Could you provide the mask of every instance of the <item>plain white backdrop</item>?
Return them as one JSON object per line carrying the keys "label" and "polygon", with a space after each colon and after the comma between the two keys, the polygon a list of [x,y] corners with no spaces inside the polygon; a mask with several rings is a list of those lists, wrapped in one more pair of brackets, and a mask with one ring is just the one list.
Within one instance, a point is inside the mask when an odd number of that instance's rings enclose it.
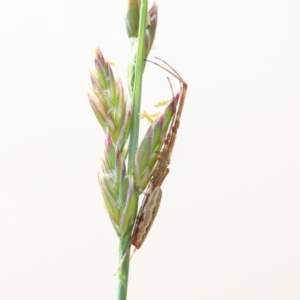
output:
{"label": "plain white backdrop", "polygon": [[[190,85],[169,175],[163,186],[163,200],[156,221],[145,243],[135,256],[131,264],[128,299],[275,300],[300,300],[299,218],[300,180],[300,1],[278,1],[173,1],[158,1],[159,17],[156,38],[151,56],[163,57],[178,70]],[[86,92],[90,85],[88,71],[93,68],[93,46],[99,44],[107,58],[116,63],[124,83],[129,47],[124,24],[124,1],[109,0],[63,1],[14,0],[1,2],[0,23],[0,207],[1,221],[0,244],[0,300],[52,300],[115,299],[116,279],[112,276],[118,264],[118,239],[107,216],[103,211],[96,175],[103,150],[103,133],[88,103]],[[146,70],[143,93],[143,109],[171,96],[165,72],[149,64]]]}

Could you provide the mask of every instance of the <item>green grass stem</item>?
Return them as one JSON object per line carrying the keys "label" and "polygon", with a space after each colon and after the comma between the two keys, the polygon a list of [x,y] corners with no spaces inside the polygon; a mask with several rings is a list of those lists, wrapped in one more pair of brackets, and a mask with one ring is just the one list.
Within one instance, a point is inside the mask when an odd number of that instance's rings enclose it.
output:
{"label": "green grass stem", "polygon": [[[130,140],[129,145],[128,170],[128,174],[132,175],[134,168],[134,160],[138,145],[139,127],[139,117],[142,89],[142,78],[145,61],[144,62],[145,44],[145,35],[147,23],[148,4],[148,0],[141,0],[138,37],[138,46],[136,62],[134,85],[133,96],[133,105],[131,127]],[[118,300],[126,300],[127,296],[128,287],[129,267],[129,259],[130,253],[128,253],[119,271],[118,276]],[[119,246],[119,260],[121,260],[123,256],[126,252],[130,243],[131,234],[130,232],[120,239]],[[138,204],[138,194],[136,194],[136,204]]]}

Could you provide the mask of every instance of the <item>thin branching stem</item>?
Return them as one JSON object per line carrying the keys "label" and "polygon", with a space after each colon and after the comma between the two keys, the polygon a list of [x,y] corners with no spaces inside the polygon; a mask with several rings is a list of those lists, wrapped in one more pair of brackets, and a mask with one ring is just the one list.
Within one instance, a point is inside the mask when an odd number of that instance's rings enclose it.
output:
{"label": "thin branching stem", "polygon": [[[136,62],[135,73],[133,96],[133,105],[132,114],[131,129],[129,146],[128,169],[128,174],[133,174],[134,166],[134,160],[138,145],[139,127],[139,116],[141,99],[142,87],[142,78],[145,61],[144,62],[145,44],[145,35],[147,23],[147,16],[148,0],[141,0],[138,37],[138,46]],[[127,255],[122,265],[118,274],[118,300],[126,300],[127,296],[128,285],[129,267],[129,255]],[[119,255],[120,261],[128,248],[130,241],[130,230],[129,233],[120,239],[119,248]],[[135,195],[138,199],[138,194]],[[136,204],[138,202],[136,198]]]}

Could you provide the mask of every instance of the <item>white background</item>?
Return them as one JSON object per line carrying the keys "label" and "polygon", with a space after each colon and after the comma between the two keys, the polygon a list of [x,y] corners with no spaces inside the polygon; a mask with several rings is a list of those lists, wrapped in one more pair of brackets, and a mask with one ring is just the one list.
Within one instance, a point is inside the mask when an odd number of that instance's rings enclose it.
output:
{"label": "white background", "polygon": [[[164,196],[157,219],[145,243],[135,256],[131,264],[128,299],[275,300],[300,300],[299,224],[300,172],[300,57],[300,1],[278,1],[166,1],[159,1],[159,18],[156,38],[152,54],[165,59],[179,71],[189,84],[189,88],[170,173],[163,187]],[[93,68],[93,46],[99,44],[107,58],[117,64],[124,81],[129,47],[123,18],[124,4],[116,0],[78,1],[2,0],[0,16],[0,196],[1,200],[0,267],[0,300],[52,300],[115,299],[117,279],[112,276],[117,266],[118,240],[107,216],[103,211],[96,175],[103,150],[103,133],[88,103],[86,92],[90,85],[88,71]],[[170,96],[166,75],[162,70],[148,64],[142,101],[151,105]]]}

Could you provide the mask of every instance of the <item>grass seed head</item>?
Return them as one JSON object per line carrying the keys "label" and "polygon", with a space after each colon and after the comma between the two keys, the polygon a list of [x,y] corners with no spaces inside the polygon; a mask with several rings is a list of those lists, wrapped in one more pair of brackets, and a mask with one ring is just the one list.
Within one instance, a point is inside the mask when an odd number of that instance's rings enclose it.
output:
{"label": "grass seed head", "polygon": [[136,156],[135,165],[135,176],[136,182],[140,190],[144,190],[148,184],[154,171],[157,160],[160,152],[164,143],[171,121],[175,115],[176,111],[176,107],[178,100],[177,94],[169,103],[162,112],[149,127],[138,148]]}
{"label": "grass seed head", "polygon": [[[126,206],[128,206],[127,202],[130,201],[132,195],[135,189],[129,184],[129,180],[126,174],[125,157],[114,144],[108,131],[105,137],[105,145],[104,154],[100,164],[100,172],[98,177],[100,188],[104,202],[108,214],[119,237],[126,228],[126,225],[130,222],[126,219],[125,226],[123,221],[122,223],[120,218]],[[120,224],[122,225],[122,229],[120,228]]]}
{"label": "grass seed head", "polygon": [[113,71],[112,64],[105,59],[99,47],[95,48],[95,69],[91,76],[92,88],[88,93],[89,100],[92,108],[98,120],[104,131],[108,130],[114,143],[119,149],[122,152],[125,145],[128,139],[131,115],[131,105],[126,103],[122,83],[117,73]]}

